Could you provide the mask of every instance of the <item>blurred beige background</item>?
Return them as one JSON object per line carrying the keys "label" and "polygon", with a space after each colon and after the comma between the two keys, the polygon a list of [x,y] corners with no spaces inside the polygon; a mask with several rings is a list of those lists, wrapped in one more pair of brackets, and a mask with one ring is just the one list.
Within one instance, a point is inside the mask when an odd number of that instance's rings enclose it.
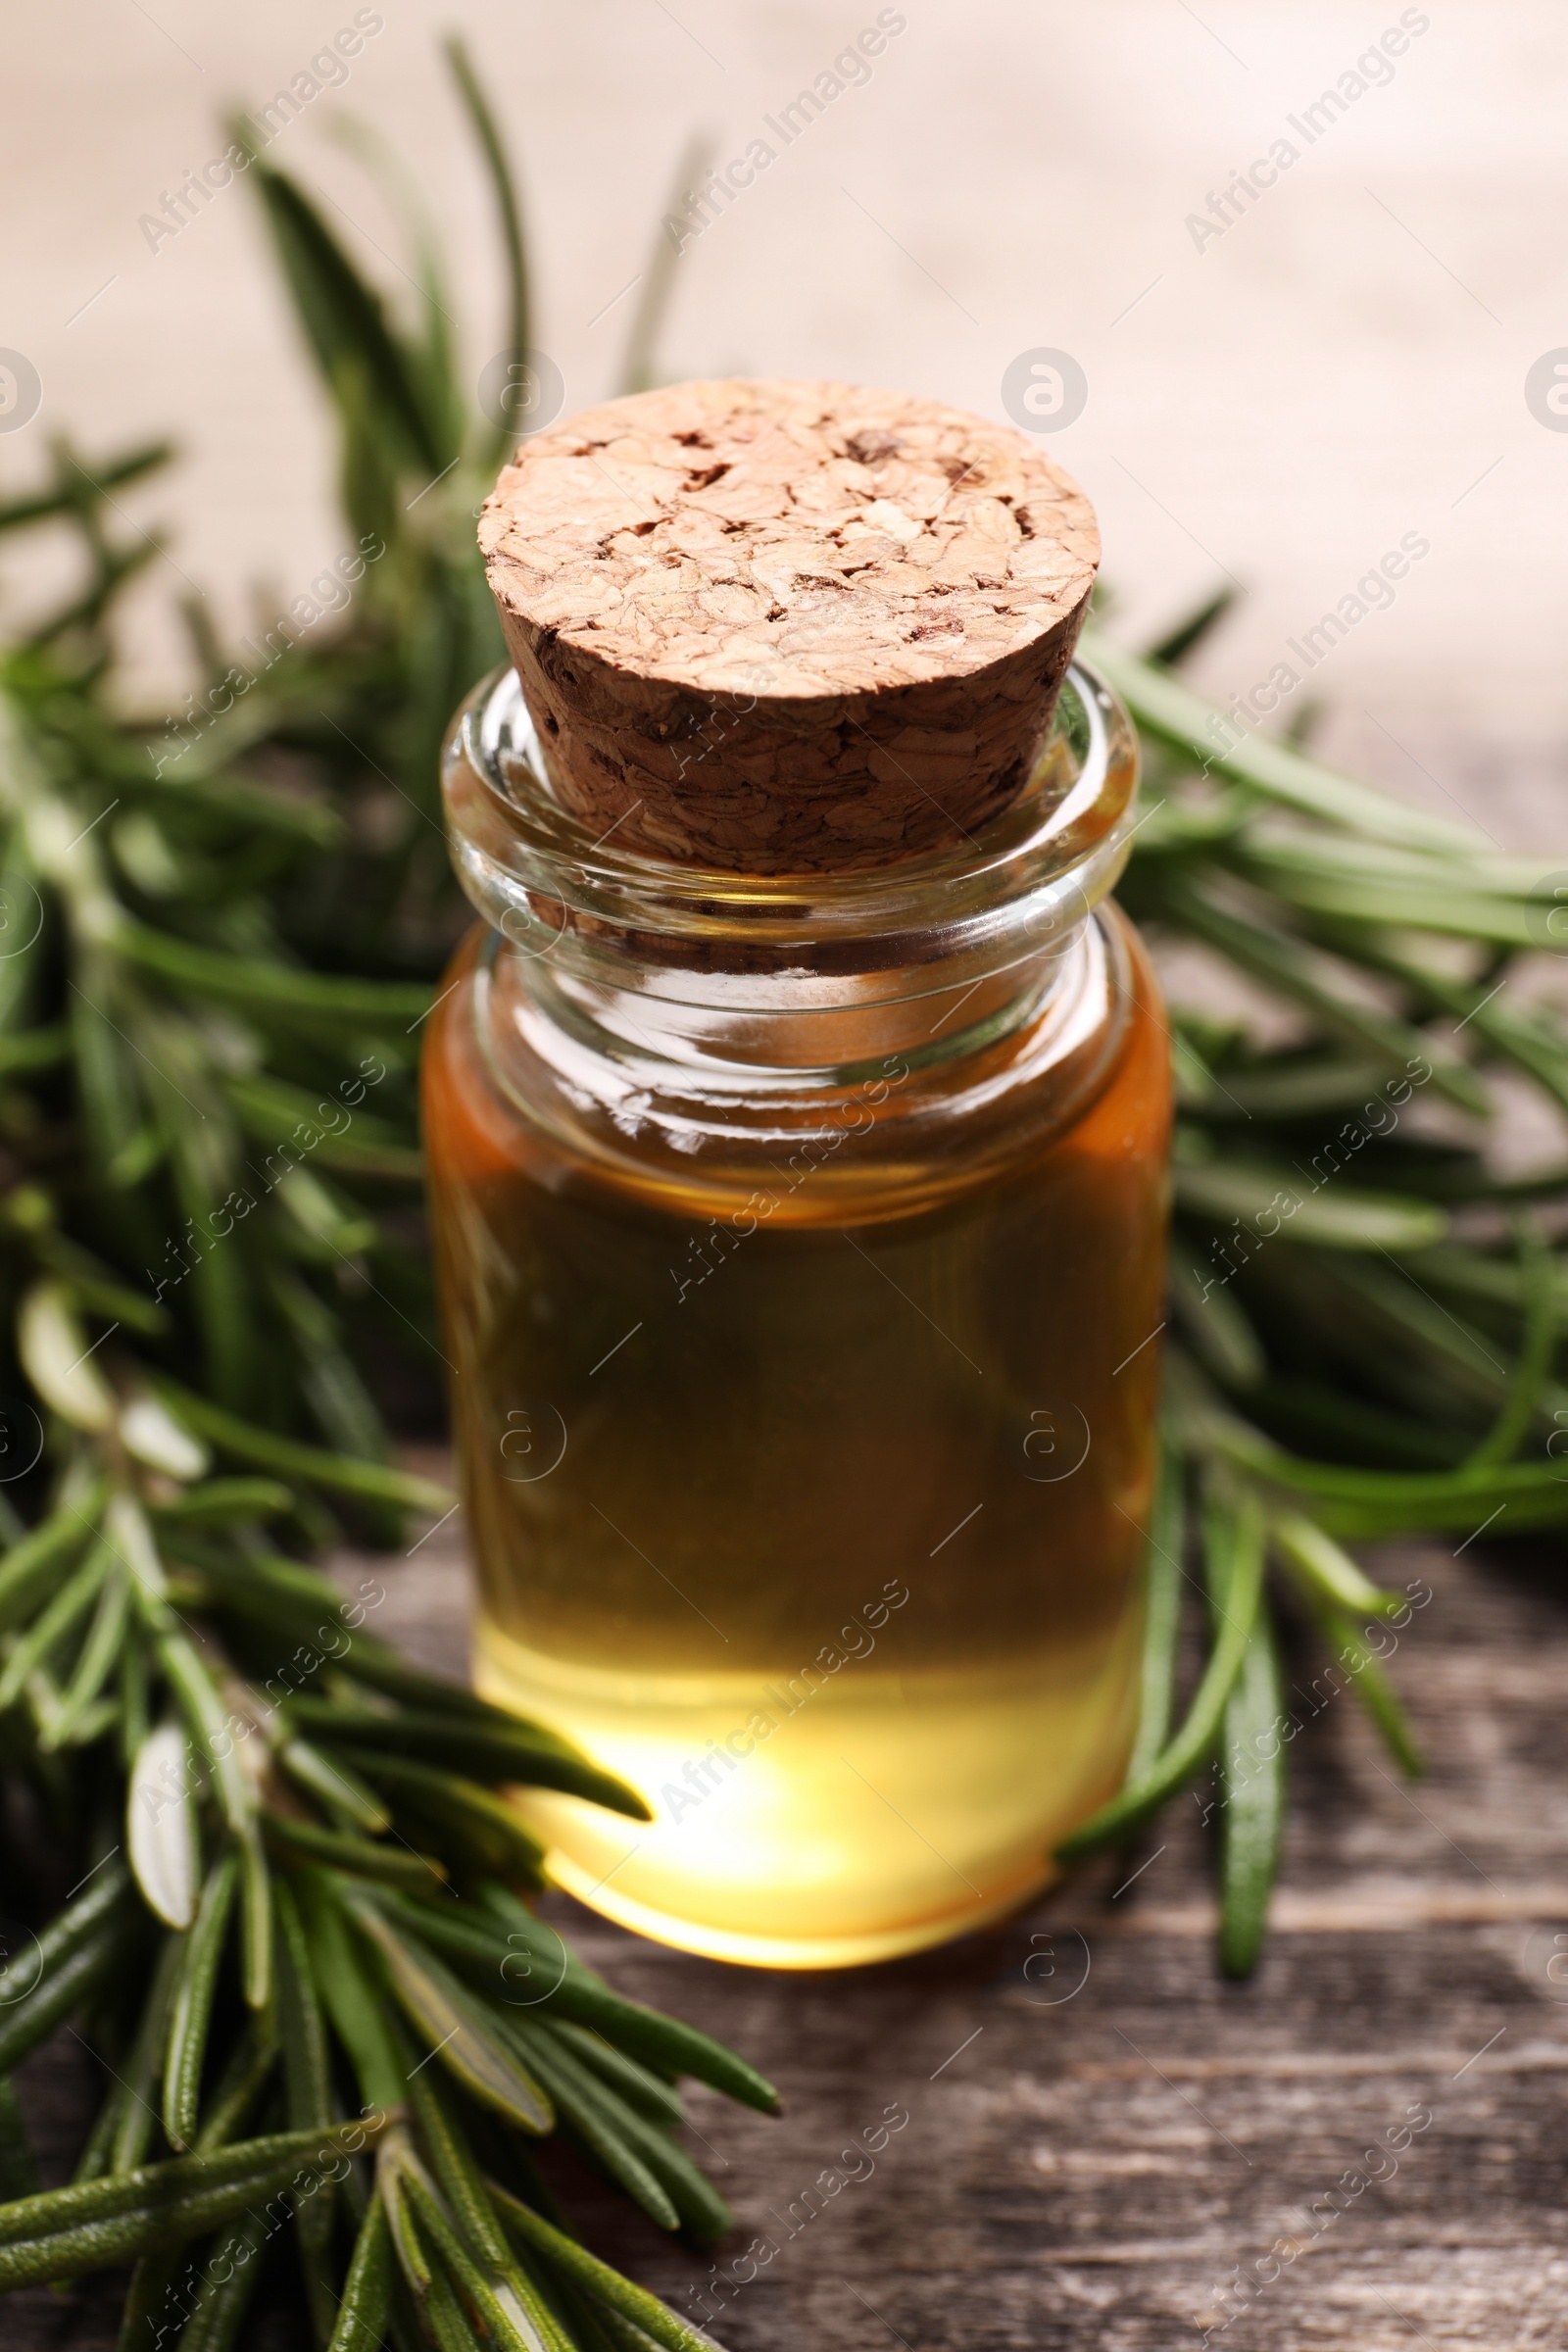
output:
{"label": "blurred beige background", "polygon": [[[1201,680],[1220,700],[1250,687],[1406,533],[1431,543],[1387,609],[1369,612],[1312,673],[1336,754],[1413,792],[1453,791],[1499,835],[1538,830],[1568,773],[1563,545],[1568,435],[1525,402],[1529,368],[1568,340],[1567,16],[1544,0],[1265,6],[1258,0],[1116,0],[1096,9],[1018,0],[902,0],[883,53],[788,146],[763,127],[879,15],[875,0],[583,0],[569,10],[532,0],[381,0],[344,85],[306,104],[269,153],[324,196],[343,235],[403,294],[401,231],[328,124],[347,110],[388,132],[432,200],[459,289],[471,375],[505,339],[488,200],[437,50],[449,24],[465,30],[507,127],[526,195],[537,273],[537,339],[564,370],[568,409],[612,390],[636,289],[683,141],[706,129],[724,161],[766,136],[777,160],[681,254],[661,371],[828,373],[917,388],[1001,416],[1003,372],[1024,351],[1064,349],[1086,372],[1088,406],[1047,444],[1097,500],[1123,631],[1139,640],[1232,576],[1247,594],[1202,658]],[[172,427],[186,453],[176,475],[126,499],[137,519],[172,525],[172,556],[140,588],[135,645],[152,695],[172,695],[182,656],[169,613],[189,575],[231,621],[258,577],[290,594],[337,551],[329,436],[243,181],[152,251],[138,220],[221,149],[224,108],[263,105],[356,17],[351,0],[61,0],[11,24],[0,117],[6,265],[0,341],[37,368],[43,403],[24,429],[0,434],[0,497],[25,487],[59,428],[95,453]],[[1218,234],[1189,220],[1283,137],[1298,156]],[[8,609],[28,589],[7,563]]]}

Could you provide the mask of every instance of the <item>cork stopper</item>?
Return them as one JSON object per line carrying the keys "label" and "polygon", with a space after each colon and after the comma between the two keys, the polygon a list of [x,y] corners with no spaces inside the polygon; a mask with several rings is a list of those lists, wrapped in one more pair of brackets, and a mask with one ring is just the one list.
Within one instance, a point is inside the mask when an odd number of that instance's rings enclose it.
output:
{"label": "cork stopper", "polygon": [[1012,429],[922,398],[830,382],[729,379],[688,383],[612,401],[527,439],[480,511],[479,541],[506,638],[561,802],[599,837],[664,858],[752,875],[853,870],[957,844],[1017,796],[1035,765],[1087,607],[1100,552],[1093,509],[1070,477]]}

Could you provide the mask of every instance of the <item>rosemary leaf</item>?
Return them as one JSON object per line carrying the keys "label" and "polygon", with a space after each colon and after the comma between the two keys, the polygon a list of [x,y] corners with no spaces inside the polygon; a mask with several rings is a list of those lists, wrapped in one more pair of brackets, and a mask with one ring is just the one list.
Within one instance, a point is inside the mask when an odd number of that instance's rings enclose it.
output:
{"label": "rosemary leaf", "polygon": [[239,1871],[238,1855],[232,1848],[220,1857],[208,1876],[182,1954],[172,2007],[169,2041],[163,2076],[163,2119],[166,2135],[175,2151],[189,2150],[196,2136],[201,2079],[211,2016],[229,1920],[237,1889]]}
{"label": "rosemary leaf", "polygon": [[1211,1495],[1204,1514],[1211,1540],[1227,1557],[1221,1624],[1205,1673],[1182,1728],[1140,1782],[1127,1787],[1056,1847],[1060,1860],[1074,1861],[1139,1825],[1189,1779],[1196,1766],[1210,1752],[1219,1734],[1224,1708],[1246,1655],[1260,1599],[1264,1547],[1262,1507],[1253,1495],[1244,1493],[1239,1498]]}

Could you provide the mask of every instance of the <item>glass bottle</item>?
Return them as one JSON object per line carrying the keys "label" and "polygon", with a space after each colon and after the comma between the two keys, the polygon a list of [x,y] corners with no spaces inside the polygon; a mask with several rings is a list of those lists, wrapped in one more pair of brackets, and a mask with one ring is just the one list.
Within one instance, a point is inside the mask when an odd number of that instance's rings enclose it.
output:
{"label": "glass bottle", "polygon": [[1126,857],[1136,780],[1136,737],[1116,701],[1082,663],[1070,670],[1045,751],[1020,798],[966,841],[869,872],[777,877],[701,871],[598,839],[555,799],[514,673],[486,680],[456,719],[443,766],[449,829],[461,880],[483,918],[458,956],[425,1049],[425,1134],[461,1470],[479,1587],[474,1678],[485,1695],[552,1725],[645,1794],[655,1819],[636,1825],[563,1795],[518,1795],[560,1885],[640,1932],[729,1960],[807,1967],[867,1961],[932,1943],[1005,1913],[1050,1881],[1053,1845],[1118,1785],[1134,1731],[1142,1535],[1151,1498],[1166,1207],[1169,1046],[1147,954],[1106,896]]}

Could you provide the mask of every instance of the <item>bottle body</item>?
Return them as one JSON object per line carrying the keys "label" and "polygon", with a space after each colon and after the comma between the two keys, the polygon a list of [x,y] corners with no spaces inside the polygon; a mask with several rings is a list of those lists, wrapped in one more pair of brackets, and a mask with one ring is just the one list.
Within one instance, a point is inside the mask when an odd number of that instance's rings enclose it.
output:
{"label": "bottle body", "polygon": [[869,1960],[929,1943],[1006,1911],[1049,1880],[1053,1845],[1117,1785],[1133,1734],[1143,1530],[1151,1496],[1162,1275],[1169,1058],[1152,973],[1122,917],[1080,910],[997,972],[937,958],[913,986],[792,982],[742,980],[740,1008],[720,1002],[729,979],[703,974],[650,991],[546,938],[477,934],[462,952],[425,1049],[425,1133],[461,1466],[480,1590],[475,1677],[485,1695],[544,1721],[641,1790],[656,1818],[629,1824],[573,1799],[530,1792],[517,1799],[566,1888],[636,1929],[724,1958],[802,1967]]}

